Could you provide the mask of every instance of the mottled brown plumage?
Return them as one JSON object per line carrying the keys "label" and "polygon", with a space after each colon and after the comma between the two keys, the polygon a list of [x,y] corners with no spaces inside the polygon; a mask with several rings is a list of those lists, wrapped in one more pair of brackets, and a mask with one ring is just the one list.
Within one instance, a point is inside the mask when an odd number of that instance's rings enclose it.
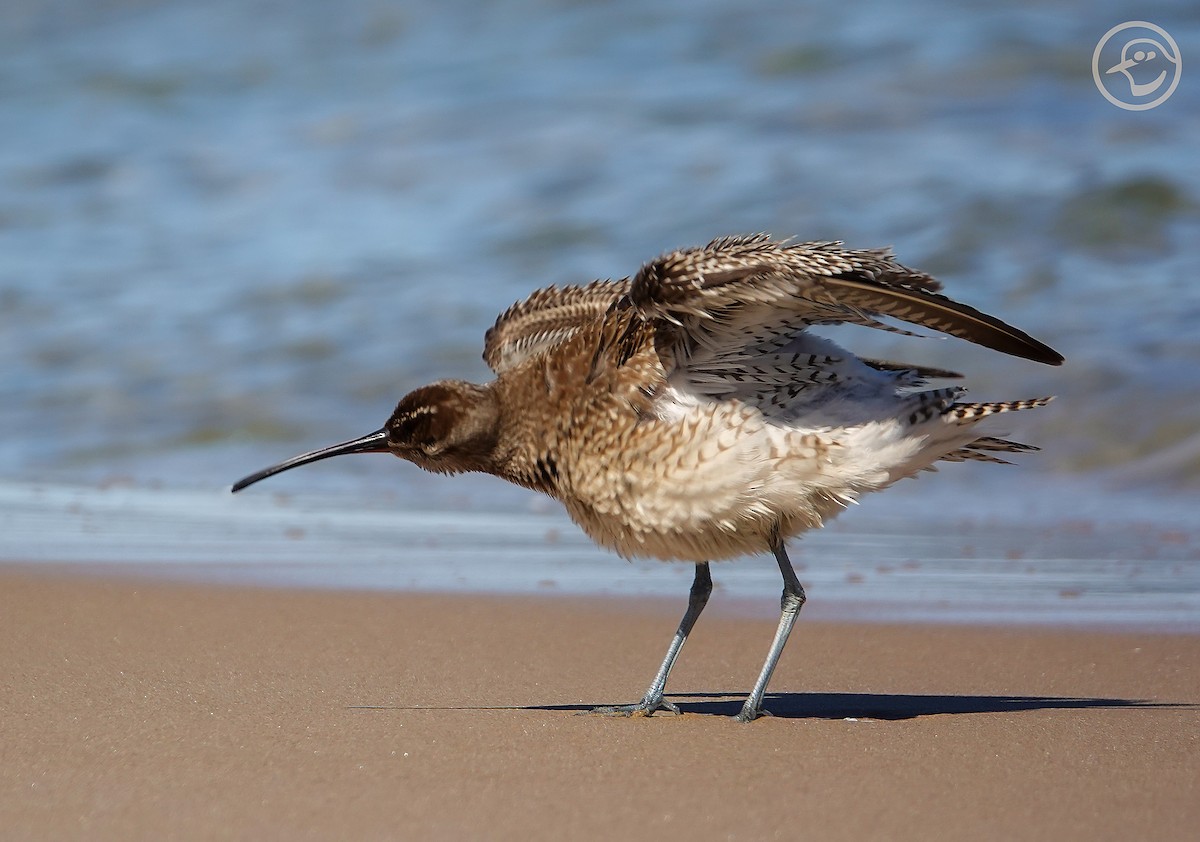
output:
{"label": "mottled brown plumage", "polygon": [[1009,324],[941,295],[937,280],[897,263],[887,250],[847,250],[838,243],[785,244],[760,236],[719,239],[702,248],[676,251],[645,264],[632,279],[542,289],[505,311],[486,335],[483,357],[497,377],[486,385],[444,380],[416,390],[403,398],[384,428],[360,439],[294,458],[239,481],[235,491],[281,470],[346,452],[390,452],[433,472],[485,472],[557,498],[589,537],[623,555],[694,561],[697,571],[688,608],[661,668],[641,702],[605,711],[642,714],[673,707],[662,698],[666,677],[711,589],[708,561],[771,549],[785,583],[780,629],[739,718],[753,720],[804,596],[784,549],[783,540],[820,525],[858,497],[945,461],[1004,461],[994,454],[1026,452],[1035,448],[975,433],[974,425],[988,416],[1043,405],[1049,398],[991,403],[961,402],[961,387],[919,391],[927,378],[958,377],[951,372],[860,358],[805,330],[809,325],[849,323],[899,331],[879,318],[888,316],[1042,363],[1061,364],[1058,353]]}

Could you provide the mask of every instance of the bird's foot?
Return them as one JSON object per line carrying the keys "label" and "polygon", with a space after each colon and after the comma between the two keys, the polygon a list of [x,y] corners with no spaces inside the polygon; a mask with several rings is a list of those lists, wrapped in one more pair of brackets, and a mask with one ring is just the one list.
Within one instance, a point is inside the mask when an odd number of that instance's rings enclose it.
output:
{"label": "bird's foot", "polygon": [[767,716],[773,716],[770,712],[760,707],[756,708],[746,704],[739,713],[732,717],[735,721],[745,723],[751,722],[760,717]]}
{"label": "bird's foot", "polygon": [[677,715],[681,714],[678,706],[665,700],[661,695],[656,698],[643,698],[640,702],[626,705],[602,706],[580,713],[590,715],[621,716],[629,717],[638,716],[649,716],[660,710],[665,710]]}

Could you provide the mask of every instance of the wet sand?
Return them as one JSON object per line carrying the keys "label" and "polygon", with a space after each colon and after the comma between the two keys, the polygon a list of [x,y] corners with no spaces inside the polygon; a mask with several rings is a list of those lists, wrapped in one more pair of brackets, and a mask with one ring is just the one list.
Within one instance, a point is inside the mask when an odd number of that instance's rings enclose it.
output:
{"label": "wet sand", "polygon": [[773,682],[767,705],[776,715],[745,726],[731,721],[762,660],[775,622],[722,616],[716,599],[686,647],[668,688],[686,715],[628,719],[575,716],[577,709],[636,699],[657,666],[684,602],[660,602],[308,592],[91,579],[0,567],[0,659],[0,819],[6,839],[855,839],[1186,839],[1200,826],[1200,640],[1198,636],[962,627],[800,622]]}

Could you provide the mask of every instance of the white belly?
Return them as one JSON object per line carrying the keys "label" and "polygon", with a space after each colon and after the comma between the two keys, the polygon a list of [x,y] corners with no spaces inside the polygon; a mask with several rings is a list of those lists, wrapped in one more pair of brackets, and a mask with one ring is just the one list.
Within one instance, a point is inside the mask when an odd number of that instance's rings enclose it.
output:
{"label": "white belly", "polygon": [[888,417],[849,427],[817,428],[769,423],[760,411],[737,401],[677,401],[659,419],[637,427],[618,456],[602,461],[602,470],[572,477],[572,493],[564,496],[568,512],[592,539],[624,556],[707,561],[767,551],[777,529],[785,538],[819,526],[865,492],[879,489],[929,463],[921,454],[928,436],[911,436],[897,419]]}

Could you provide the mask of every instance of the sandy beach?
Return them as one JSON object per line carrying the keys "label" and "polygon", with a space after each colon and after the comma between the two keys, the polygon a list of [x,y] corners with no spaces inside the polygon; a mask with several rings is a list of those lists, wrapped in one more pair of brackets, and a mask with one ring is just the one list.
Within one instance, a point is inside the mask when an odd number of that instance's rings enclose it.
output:
{"label": "sandy beach", "polygon": [[3,674],[0,678],[0,819],[6,839],[965,839],[1186,839],[1200,826],[1200,636],[800,622],[771,687],[767,705],[776,715],[746,726],[729,721],[758,668],[775,623],[724,616],[716,606],[698,625],[667,688],[685,715],[624,720],[574,715],[581,708],[636,699],[658,663],[681,606],[660,602],[309,592],[93,579],[14,566],[0,572]]}

